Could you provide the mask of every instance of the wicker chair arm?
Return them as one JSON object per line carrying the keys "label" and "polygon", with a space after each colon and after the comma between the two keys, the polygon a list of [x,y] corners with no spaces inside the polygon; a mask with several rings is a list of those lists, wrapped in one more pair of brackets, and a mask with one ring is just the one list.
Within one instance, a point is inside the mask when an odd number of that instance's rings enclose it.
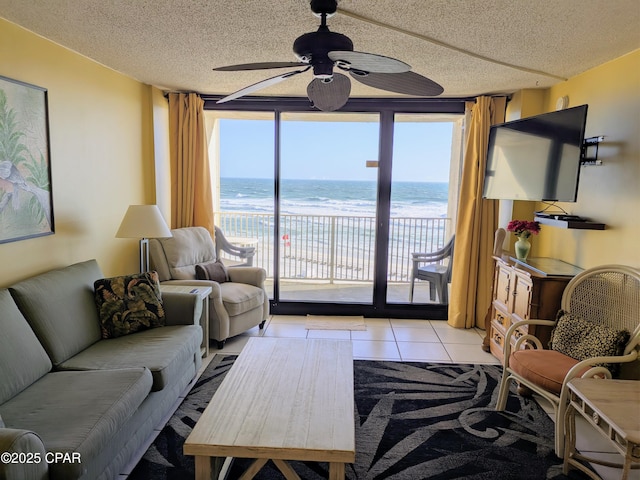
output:
{"label": "wicker chair arm", "polygon": [[604,367],[597,367],[598,364],[623,363],[628,363],[634,361],[638,358],[638,352],[634,350],[634,351],[626,355],[616,356],[606,356],[594,357],[581,361],[569,370],[563,383],[563,389],[565,384],[572,379],[578,377],[581,371],[582,371],[587,367],[594,367],[581,376],[584,378],[589,377],[593,375],[592,370],[604,370],[609,373],[609,378],[611,378],[611,373]]}
{"label": "wicker chair arm", "polygon": [[[510,326],[505,335],[504,340],[503,354],[504,362],[504,368],[508,367],[509,363],[509,358],[512,350],[511,343],[511,337],[515,335],[516,330],[520,327],[524,325],[532,325],[553,326],[557,323],[552,320],[546,320],[535,319],[531,320],[523,320],[515,323]],[[526,335],[520,338],[529,337],[529,335]],[[520,346],[522,342],[519,344]]]}
{"label": "wicker chair arm", "polygon": [[544,349],[544,347],[538,338],[531,334],[527,334],[519,337],[516,341],[513,348],[516,351],[522,348],[522,343],[528,342],[532,348],[540,350]]}

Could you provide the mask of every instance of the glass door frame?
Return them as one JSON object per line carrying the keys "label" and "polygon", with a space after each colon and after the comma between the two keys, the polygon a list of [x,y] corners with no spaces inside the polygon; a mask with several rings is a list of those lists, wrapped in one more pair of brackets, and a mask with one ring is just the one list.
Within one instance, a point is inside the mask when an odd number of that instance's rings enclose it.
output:
{"label": "glass door frame", "polygon": [[362,315],[366,317],[387,317],[447,319],[448,305],[429,304],[387,303],[388,244],[390,221],[394,118],[395,113],[415,113],[432,114],[436,113],[464,115],[466,102],[474,99],[464,98],[422,99],[392,98],[361,98],[351,99],[337,112],[378,113],[380,123],[377,192],[375,251],[375,267],[372,304],[280,301],[279,275],[280,243],[280,197],[281,115],[285,112],[317,112],[306,98],[244,97],[222,105],[215,102],[223,96],[202,95],[205,110],[265,111],[274,112],[274,217],[274,231],[273,298],[270,305],[272,314],[293,315],[320,314],[347,315]]}

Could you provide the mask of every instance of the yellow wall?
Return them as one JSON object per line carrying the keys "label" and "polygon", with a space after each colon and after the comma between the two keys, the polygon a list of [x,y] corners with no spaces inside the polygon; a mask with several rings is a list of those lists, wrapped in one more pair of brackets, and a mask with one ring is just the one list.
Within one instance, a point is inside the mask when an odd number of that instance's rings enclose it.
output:
{"label": "yellow wall", "polygon": [[603,166],[585,166],[581,168],[577,202],[559,204],[568,212],[607,224],[607,229],[603,231],[570,230],[546,227],[535,240],[540,243],[539,255],[558,258],[584,268],[611,263],[618,263],[640,267],[640,252],[639,246],[640,230],[640,50],[595,68],[551,88],[547,97],[546,111],[554,110],[557,97],[569,95],[569,106],[589,104],[585,137],[604,135],[606,140],[599,147],[599,157],[603,162]]}
{"label": "yellow wall", "polygon": [[132,272],[138,269],[136,239],[116,239],[114,235],[129,204],[155,203],[155,193],[152,106],[153,89],[46,40],[0,18],[0,75],[46,88],[48,96],[55,235],[0,244],[0,287],[37,273],[87,259],[96,258],[106,276]]}
{"label": "yellow wall", "polygon": [[[584,268],[611,263],[617,263],[640,267],[640,250],[637,245],[640,234],[640,113],[640,49],[579,75],[546,90],[522,91],[517,93],[510,103],[506,118],[510,120],[555,110],[556,99],[565,95],[569,96],[569,107],[589,104],[585,137],[604,135],[606,140],[600,145],[599,158],[604,162],[602,166],[581,166],[577,203],[558,203],[565,211],[608,225],[605,231],[572,230],[543,226],[540,235],[532,238],[532,255],[557,258]],[[513,202],[511,218],[532,219],[534,210],[544,209],[546,205],[529,202]]]}

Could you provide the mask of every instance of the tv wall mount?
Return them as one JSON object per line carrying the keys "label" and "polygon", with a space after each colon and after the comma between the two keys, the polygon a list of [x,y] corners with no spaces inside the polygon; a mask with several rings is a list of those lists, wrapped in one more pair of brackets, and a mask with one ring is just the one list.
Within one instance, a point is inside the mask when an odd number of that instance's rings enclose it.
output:
{"label": "tv wall mount", "polygon": [[602,165],[602,161],[598,159],[598,151],[599,143],[604,142],[604,136],[596,136],[594,137],[585,138],[581,147],[581,151],[580,162],[581,165]]}

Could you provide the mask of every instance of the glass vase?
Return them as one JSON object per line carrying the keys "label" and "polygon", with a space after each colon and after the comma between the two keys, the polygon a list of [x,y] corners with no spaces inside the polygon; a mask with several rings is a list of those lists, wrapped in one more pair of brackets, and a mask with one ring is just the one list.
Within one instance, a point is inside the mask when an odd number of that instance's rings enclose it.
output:
{"label": "glass vase", "polygon": [[531,244],[527,238],[519,237],[515,244],[515,248],[516,258],[521,261],[526,261],[529,254],[531,248]]}

